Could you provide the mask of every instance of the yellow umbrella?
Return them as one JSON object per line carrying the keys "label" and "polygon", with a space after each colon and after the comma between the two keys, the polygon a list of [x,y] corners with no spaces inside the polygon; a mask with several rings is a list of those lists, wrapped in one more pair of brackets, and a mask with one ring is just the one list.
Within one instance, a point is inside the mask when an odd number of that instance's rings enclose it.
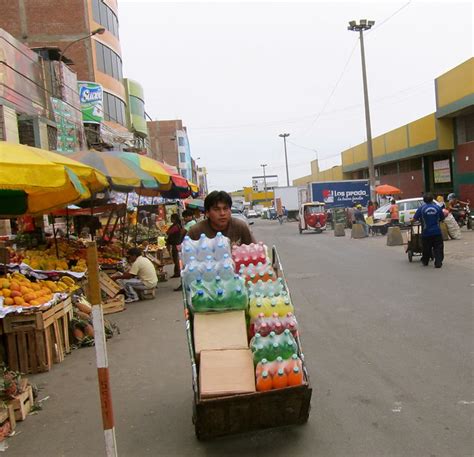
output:
{"label": "yellow umbrella", "polygon": [[80,162],[67,157],[65,155],[45,150],[41,150],[41,153],[44,158],[54,163],[64,165],[75,173],[84,184],[88,187],[90,191],[95,193],[100,191],[109,186],[106,176],[100,171],[92,167]]}
{"label": "yellow umbrella", "polygon": [[[0,214],[5,215],[38,214],[47,213],[53,210],[90,197],[90,192],[73,170],[61,163],[62,156],[39,149],[23,145],[0,141]],[[48,157],[51,159],[57,156],[57,163],[45,158],[45,153],[49,153]],[[92,181],[101,179],[98,174]],[[81,173],[87,173],[83,169]]]}

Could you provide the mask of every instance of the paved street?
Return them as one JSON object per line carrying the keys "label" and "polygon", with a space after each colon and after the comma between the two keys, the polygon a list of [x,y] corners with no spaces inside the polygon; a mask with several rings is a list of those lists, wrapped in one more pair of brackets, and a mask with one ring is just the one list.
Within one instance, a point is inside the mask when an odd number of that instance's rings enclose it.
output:
{"label": "paved street", "polygon": [[[473,448],[473,302],[474,282],[473,233],[463,232],[463,240],[446,242],[447,257],[442,270],[422,267],[418,259],[409,264],[402,247],[386,247],[383,237],[355,240],[334,237],[332,233],[298,235],[296,223],[279,224],[257,220],[254,230],[257,238],[278,246],[302,328],[302,340],[314,390],[310,420],[306,426],[265,431],[203,443],[196,441],[191,421],[192,399],[189,361],[183,325],[181,295],[172,291],[176,279],[163,284],[157,300],[131,304],[126,311],[111,318],[122,330],[108,344],[119,453],[123,456],[202,456],[247,455],[348,457],[353,456],[461,457],[471,455]],[[49,397],[43,404],[43,410],[18,426],[19,434],[8,440],[10,457],[103,455],[103,442],[93,347],[75,351],[49,373],[34,376],[33,380],[41,387],[40,398]]]}

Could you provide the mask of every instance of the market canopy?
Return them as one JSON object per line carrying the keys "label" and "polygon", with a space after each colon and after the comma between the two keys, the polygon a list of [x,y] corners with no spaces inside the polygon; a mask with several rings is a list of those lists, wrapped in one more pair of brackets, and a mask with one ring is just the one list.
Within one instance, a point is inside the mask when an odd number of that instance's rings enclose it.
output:
{"label": "market canopy", "polygon": [[375,190],[377,194],[382,195],[393,195],[402,194],[401,190],[393,186],[385,184],[386,185],[381,185],[376,187]]}
{"label": "market canopy", "polygon": [[200,199],[189,199],[184,201],[186,208],[191,208],[198,209],[202,211],[204,211],[204,200]]}
{"label": "market canopy", "polygon": [[112,188],[116,190],[127,192],[134,190],[145,193],[157,193],[160,186],[159,182],[151,175],[143,170],[132,161],[120,156],[124,153],[114,152],[82,151],[68,155],[68,157],[95,168],[104,174],[107,178]]}
{"label": "market canopy", "polygon": [[146,156],[134,153],[119,151],[109,151],[109,153],[117,155],[117,156],[133,163],[137,167],[155,178],[160,185],[160,189],[165,190],[169,190],[172,184],[171,180],[172,174],[164,168],[163,164]]}
{"label": "market canopy", "polygon": [[[0,214],[7,216],[16,216],[24,214],[43,214],[64,206],[91,197],[88,189],[77,174],[68,166],[62,163],[62,155],[24,145],[0,141]],[[91,176],[92,171],[83,168],[81,172],[84,176]],[[94,178],[90,177],[92,181],[101,179],[98,175]],[[74,165],[71,160],[70,166]]]}

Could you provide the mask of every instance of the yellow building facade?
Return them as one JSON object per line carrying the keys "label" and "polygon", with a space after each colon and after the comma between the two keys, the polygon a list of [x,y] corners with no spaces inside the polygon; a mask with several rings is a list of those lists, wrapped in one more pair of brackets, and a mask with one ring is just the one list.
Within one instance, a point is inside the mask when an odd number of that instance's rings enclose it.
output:
{"label": "yellow building facade", "polygon": [[[372,141],[376,180],[380,184],[390,184],[400,188],[405,198],[416,197],[426,190],[445,195],[450,192],[456,192],[465,198],[474,198],[474,114],[474,57],[435,79],[436,111],[376,137]],[[323,181],[368,178],[368,162],[367,143],[365,142],[341,152],[341,165],[327,170],[320,171],[316,160],[311,162],[311,174],[294,180],[293,185],[303,185],[313,181]]]}

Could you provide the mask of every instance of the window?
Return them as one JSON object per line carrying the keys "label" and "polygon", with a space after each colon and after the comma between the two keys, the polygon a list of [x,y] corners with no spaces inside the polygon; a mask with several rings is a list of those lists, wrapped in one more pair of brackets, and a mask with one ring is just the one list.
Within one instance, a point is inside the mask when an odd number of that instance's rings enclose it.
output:
{"label": "window", "polygon": [[122,60],[113,50],[108,47],[97,41],[96,42],[96,48],[97,66],[98,70],[103,72],[116,79],[120,81],[123,75],[122,72]]}
{"label": "window", "polygon": [[119,37],[118,30],[118,19],[112,9],[101,0],[92,0],[92,12],[94,21],[100,24],[104,27],[117,38]]}
{"label": "window", "polygon": [[103,51],[104,46],[103,46],[98,42],[96,40],[95,45],[96,52],[97,66],[98,70],[105,73],[105,63]]}
{"label": "window", "polygon": [[407,210],[415,210],[419,208],[423,202],[421,199],[419,200],[407,202],[405,203],[406,209]]}
{"label": "window", "polygon": [[115,122],[125,126],[125,104],[122,100],[115,96],[109,93],[104,91],[104,116],[105,120]]}
{"label": "window", "polygon": [[180,162],[182,163],[186,163],[186,153],[182,152],[179,153],[180,157]]}
{"label": "window", "polygon": [[139,117],[145,118],[145,109],[143,100],[137,97],[131,95],[130,98],[130,112],[134,115],[141,116]]}
{"label": "window", "polygon": [[178,145],[181,146],[185,146],[185,141],[184,137],[178,137]]}

